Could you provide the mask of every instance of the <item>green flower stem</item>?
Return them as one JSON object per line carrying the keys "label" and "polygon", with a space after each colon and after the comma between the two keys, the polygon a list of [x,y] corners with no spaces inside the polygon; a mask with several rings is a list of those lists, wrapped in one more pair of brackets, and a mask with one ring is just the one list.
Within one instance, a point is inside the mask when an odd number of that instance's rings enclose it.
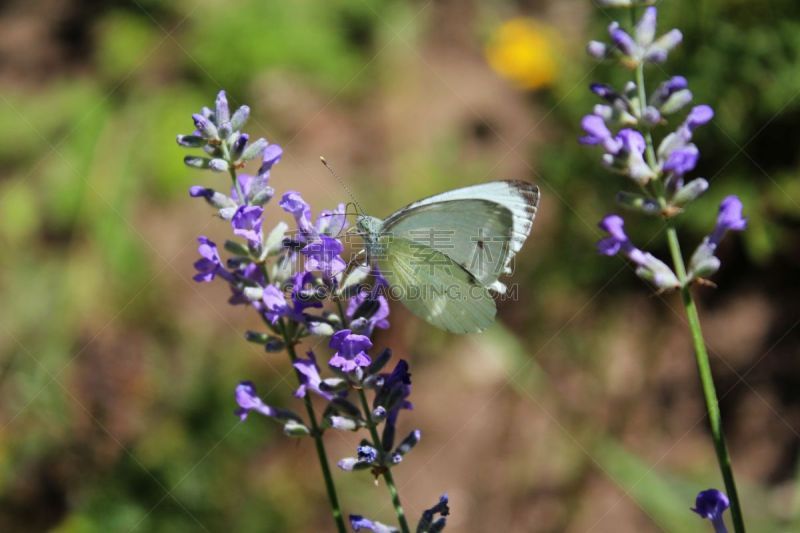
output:
{"label": "green flower stem", "polygon": [[[391,471],[390,467],[385,467],[382,474],[390,493],[392,501],[402,533],[410,533],[410,531],[395,483]],[[359,388],[359,393],[363,410],[373,443],[374,447],[381,451],[381,457],[383,457],[383,450],[380,438],[377,431],[376,424],[372,420],[369,405],[366,394],[363,388]]]}
{"label": "green flower stem", "polygon": [[[685,265],[673,219],[666,217],[668,243],[676,275],[681,283],[681,296],[693,342],[696,361],[702,387],[718,464],[730,503],[731,515],[735,533],[745,533],[745,527],[734,476],[722,426],[720,410],[705,342],[696,305],[692,296]],[[640,63],[636,69],[636,80],[639,98],[640,115],[647,104],[644,76],[644,65]],[[651,132],[645,131],[647,164],[653,169],[657,169],[657,161]],[[659,182],[657,197],[662,209],[667,207],[663,184]]]}
{"label": "green flower stem", "polygon": [[[315,445],[327,492],[333,518],[339,533],[346,533],[346,528],[329,464],[323,440],[322,432],[320,430],[313,405],[309,393],[303,398],[311,427],[311,435],[315,441]],[[286,325],[282,320],[280,328],[286,345],[286,349],[292,362],[297,360],[297,356],[294,342]]]}
{"label": "green flower stem", "polygon": [[668,221],[667,236],[669,245],[676,271],[683,284],[681,291],[682,300],[692,337],[697,365],[704,396],[718,463],[730,503],[730,509],[735,533],[745,533],[745,527],[736,484],[722,426],[720,410],[707,351],[700,323],[699,315],[688,283],[685,283],[686,277],[684,262],[681,253],[677,233],[672,223]]}

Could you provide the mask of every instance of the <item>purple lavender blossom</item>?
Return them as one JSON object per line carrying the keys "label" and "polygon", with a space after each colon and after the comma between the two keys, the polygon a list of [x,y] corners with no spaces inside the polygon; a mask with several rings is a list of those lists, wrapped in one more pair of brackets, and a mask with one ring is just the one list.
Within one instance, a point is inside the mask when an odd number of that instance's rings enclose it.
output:
{"label": "purple lavender blossom", "polygon": [[631,178],[639,185],[645,185],[656,176],[653,170],[644,160],[644,154],[646,147],[645,140],[641,133],[632,129],[626,128],[619,131],[616,137],[617,141],[621,147],[616,153],[611,152],[603,156],[603,162],[610,168],[615,169]]}
{"label": "purple lavender blossom", "polygon": [[321,390],[320,386],[322,382],[314,353],[310,351],[308,353],[308,359],[297,359],[293,364],[294,368],[298,371],[298,376],[300,380],[300,385],[294,395],[299,398],[305,397],[308,391],[313,392],[329,401],[333,399],[334,395],[329,392]]}
{"label": "purple lavender blossom", "polygon": [[251,411],[256,411],[268,417],[272,417],[277,416],[277,411],[273,408],[267,405],[257,396],[255,387],[253,383],[249,381],[243,381],[235,388],[235,399],[239,407],[235,413],[242,421],[246,420]]}
{"label": "purple lavender blossom", "polygon": [[276,284],[271,284],[266,286],[263,290],[264,315],[271,324],[276,324],[280,318],[289,314],[290,310],[283,292]]}
{"label": "purple lavender blossom", "polygon": [[234,234],[246,238],[251,246],[260,246],[262,241],[262,224],[263,208],[259,206],[254,206],[242,205],[236,211],[231,220]]}
{"label": "purple lavender blossom", "polygon": [[222,265],[216,244],[204,236],[197,237],[199,244],[198,248],[201,258],[194,263],[194,267],[198,273],[192,278],[198,282],[210,282],[218,275],[227,279],[231,278],[229,274]]}
{"label": "purple lavender blossom", "polygon": [[344,329],[335,333],[331,338],[329,346],[337,351],[329,361],[331,367],[338,368],[344,372],[352,372],[360,367],[368,367],[372,361],[366,352],[372,347],[372,343],[369,338],[363,335],[355,334],[348,329]]}
{"label": "purple lavender blossom", "polygon": [[313,228],[311,221],[311,208],[298,192],[294,191],[287,191],[282,197],[279,203],[279,206],[294,217],[299,231],[301,235],[306,236],[311,235]]}
{"label": "purple lavender blossom", "polygon": [[259,175],[268,175],[272,167],[281,160],[283,152],[282,147],[276,144],[271,144],[266,147],[262,155],[262,163],[258,171]]}
{"label": "purple lavender blossom", "polygon": [[306,256],[305,267],[306,271],[318,271],[322,272],[325,278],[329,280],[333,279],[340,274],[346,269],[347,265],[340,255],[344,248],[341,242],[337,239],[322,234],[317,240],[306,245],[300,252]]}
{"label": "purple lavender blossom", "polygon": [[621,147],[621,143],[615,139],[611,132],[606,125],[604,120],[596,115],[592,114],[584,117],[581,122],[582,127],[587,134],[580,138],[579,142],[586,145],[602,145],[607,152],[616,154]]}
{"label": "purple lavender blossom", "polygon": [[624,221],[620,216],[612,214],[605,217],[599,224],[600,228],[607,232],[609,236],[601,240],[597,244],[598,251],[603,255],[612,256],[620,252],[637,265],[636,273],[640,277],[652,283],[659,289],[667,289],[679,287],[680,283],[671,269],[664,263],[650,254],[639,249],[634,246],[624,231]]}
{"label": "purple lavender blossom", "polygon": [[721,262],[715,255],[716,250],[722,239],[728,231],[742,231],[746,229],[747,219],[742,215],[743,205],[739,198],[734,195],[729,195],[721,202],[715,227],[711,234],[704,239],[692,255],[689,265],[689,273],[691,278],[705,278],[715,273],[721,267]]}
{"label": "purple lavender blossom", "polygon": [[742,215],[743,205],[740,199],[735,195],[729,195],[723,199],[720,205],[715,228],[709,237],[709,242],[716,247],[728,231],[742,231],[746,229],[747,225],[747,219]]}
{"label": "purple lavender blossom", "polygon": [[695,167],[699,158],[699,149],[693,144],[687,144],[687,145],[670,153],[666,161],[663,166],[663,170],[678,176],[682,176],[692,171]]}
{"label": "purple lavender blossom", "polygon": [[724,511],[728,509],[730,505],[728,497],[722,492],[716,489],[707,489],[697,494],[695,505],[696,506],[690,509],[703,518],[710,520],[714,527],[715,533],[727,533],[727,529],[724,522],[723,515]]}

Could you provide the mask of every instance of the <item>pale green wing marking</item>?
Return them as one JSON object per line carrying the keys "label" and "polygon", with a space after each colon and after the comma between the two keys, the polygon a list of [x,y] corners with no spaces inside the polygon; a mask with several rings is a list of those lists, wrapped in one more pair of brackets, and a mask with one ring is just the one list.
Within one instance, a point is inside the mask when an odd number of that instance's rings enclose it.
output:
{"label": "pale green wing marking", "polygon": [[409,310],[433,325],[454,333],[481,332],[493,322],[496,312],[495,303],[487,288],[483,286],[465,269],[441,252],[410,240],[385,235],[379,238],[380,248],[386,252],[375,258],[382,274],[390,284],[388,292],[391,299],[400,299]]}
{"label": "pale green wing marking", "polygon": [[408,211],[384,224],[384,231],[398,238],[406,239],[434,249],[446,255],[472,274],[482,286],[490,286],[502,274],[511,250],[512,226],[513,222],[512,213],[500,204],[486,200],[472,199],[468,200],[453,200],[419,206]]}

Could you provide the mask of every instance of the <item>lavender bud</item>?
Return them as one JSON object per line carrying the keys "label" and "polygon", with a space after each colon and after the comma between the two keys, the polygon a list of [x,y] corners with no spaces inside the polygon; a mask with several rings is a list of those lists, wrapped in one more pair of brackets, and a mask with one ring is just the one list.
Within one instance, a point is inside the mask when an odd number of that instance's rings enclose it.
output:
{"label": "lavender bud", "polygon": [[226,160],[219,158],[215,158],[210,160],[208,164],[208,168],[214,171],[219,172],[227,172],[230,168],[229,164]]}
{"label": "lavender bud", "polygon": [[247,299],[254,302],[261,300],[264,296],[264,292],[262,287],[245,287],[242,292]]}
{"label": "lavender bud", "polygon": [[308,427],[301,423],[290,419],[284,425],[283,431],[286,436],[293,437],[302,437],[310,435],[310,431]]}
{"label": "lavender bud", "polygon": [[667,60],[668,53],[682,41],[682,34],[678,29],[674,29],[660,37],[654,42],[650,46],[644,56],[644,60],[653,63],[662,63]]}
{"label": "lavender bud", "polygon": [[328,378],[321,380],[320,385],[320,390],[333,393],[340,392],[346,390],[349,386],[347,381],[341,378],[337,378]]}
{"label": "lavender bud", "polygon": [[256,191],[251,191],[252,195],[250,202],[253,205],[258,205],[260,206],[266,204],[274,195],[274,188],[268,186],[264,186]]}
{"label": "lavender bud", "polygon": [[195,125],[196,129],[200,132],[202,136],[208,139],[218,139],[218,131],[216,127],[210,119],[200,114],[194,114],[192,118],[193,118]]}
{"label": "lavender bud", "polygon": [[230,120],[231,128],[235,131],[240,131],[249,118],[250,110],[249,106],[243,105],[236,110]]}
{"label": "lavender bud", "polygon": [[671,203],[679,207],[683,206],[699,197],[708,189],[709,185],[708,181],[703,178],[696,178],[679,188],[672,198]]}
{"label": "lavender bud", "polygon": [[635,34],[636,40],[639,45],[644,47],[650,45],[655,37],[657,12],[656,7],[648,7],[635,27]]}
{"label": "lavender bud", "polygon": [[360,427],[360,423],[355,419],[348,417],[341,416],[337,415],[333,415],[328,418],[328,422],[332,428],[345,431],[356,431]]}
{"label": "lavender bud", "polygon": [[233,130],[231,126],[230,122],[224,122],[218,126],[219,137],[229,143],[231,142],[230,137],[232,136]]}
{"label": "lavender bud", "polygon": [[372,411],[371,416],[372,421],[376,423],[382,422],[386,418],[387,414],[386,409],[382,406],[378,406]]}
{"label": "lavender bud", "polygon": [[714,254],[716,247],[709,242],[709,238],[707,236],[697,248],[690,259],[689,268],[689,275],[690,279],[695,279],[701,277],[705,278],[710,276],[717,272],[721,266],[721,262]]}
{"label": "lavender bud", "polygon": [[227,196],[212,189],[199,186],[192,186],[189,191],[190,197],[203,197],[208,204],[218,209],[235,206],[235,202]]}
{"label": "lavender bud", "polygon": [[370,463],[362,461],[357,458],[353,457],[348,457],[341,460],[337,463],[337,466],[344,471],[354,471],[366,469],[371,467]]}
{"label": "lavender bud", "polygon": [[241,133],[232,144],[231,153],[231,160],[237,161],[241,158],[247,144],[249,137],[249,135],[245,133]]}
{"label": "lavender bud", "polygon": [[262,153],[267,147],[267,142],[265,138],[260,138],[254,142],[247,147],[242,154],[241,159],[245,161],[253,159],[257,157],[261,157]]}
{"label": "lavender bud", "polygon": [[661,83],[653,92],[650,98],[650,103],[656,107],[661,107],[668,98],[674,93],[688,88],[688,83],[685,77],[681,76],[673,76],[673,77]]}
{"label": "lavender bud", "polygon": [[211,159],[209,158],[197,156],[184,156],[184,163],[188,166],[193,168],[204,169],[209,169]]}
{"label": "lavender bud", "polygon": [[639,277],[651,283],[660,290],[665,290],[678,288],[681,286],[677,277],[669,266],[649,253],[645,253],[644,264],[638,267],[635,272]]}
{"label": "lavender bud", "polygon": [[269,334],[249,330],[245,332],[245,339],[249,342],[262,345],[266,343],[269,337]]}
{"label": "lavender bud", "polygon": [[692,101],[693,95],[690,90],[686,89],[677,91],[670,95],[661,107],[662,114],[672,114],[682,109]]}
{"label": "lavender bud", "polygon": [[421,431],[417,429],[411,432],[397,447],[395,450],[395,453],[401,456],[405,455],[420,441],[421,437]]}
{"label": "lavender bud", "polygon": [[639,194],[621,191],[616,194],[616,202],[621,206],[627,209],[649,215],[659,215],[661,212],[661,208],[659,204],[655,199]]}
{"label": "lavender bud", "polygon": [[332,326],[326,322],[316,321],[309,321],[307,325],[309,331],[312,335],[323,336],[329,337],[334,334],[334,330]]}
{"label": "lavender bud", "polygon": [[224,220],[231,221],[238,210],[238,206],[229,206],[231,207],[226,207],[219,209],[218,215]]}
{"label": "lavender bud", "polygon": [[609,50],[607,45],[601,42],[597,41],[590,41],[587,46],[587,53],[592,57],[599,59],[603,59],[609,56]]}
{"label": "lavender bud", "polygon": [[608,30],[612,41],[621,52],[630,58],[634,58],[640,49],[632,37],[627,32],[620,28],[619,22],[612,22],[609,26]]}
{"label": "lavender bud", "polygon": [[646,106],[642,114],[642,117],[645,123],[649,126],[655,126],[661,122],[661,114],[658,109],[652,106]]}
{"label": "lavender bud", "polygon": [[206,140],[200,136],[192,135],[178,135],[176,139],[177,143],[181,146],[191,148],[196,148],[201,147],[206,144]]}
{"label": "lavender bud", "polygon": [[215,107],[216,111],[215,116],[215,120],[218,125],[224,124],[230,121],[229,107],[228,102],[225,91],[221,90],[218,94],[216,98]]}

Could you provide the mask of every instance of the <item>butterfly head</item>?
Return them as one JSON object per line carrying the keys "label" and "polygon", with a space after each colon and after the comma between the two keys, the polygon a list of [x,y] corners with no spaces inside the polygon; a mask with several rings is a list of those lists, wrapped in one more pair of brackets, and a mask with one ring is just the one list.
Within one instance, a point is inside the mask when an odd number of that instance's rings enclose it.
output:
{"label": "butterfly head", "polygon": [[356,227],[359,233],[369,240],[370,237],[377,236],[381,231],[383,220],[374,217],[363,215],[358,215],[356,222]]}

